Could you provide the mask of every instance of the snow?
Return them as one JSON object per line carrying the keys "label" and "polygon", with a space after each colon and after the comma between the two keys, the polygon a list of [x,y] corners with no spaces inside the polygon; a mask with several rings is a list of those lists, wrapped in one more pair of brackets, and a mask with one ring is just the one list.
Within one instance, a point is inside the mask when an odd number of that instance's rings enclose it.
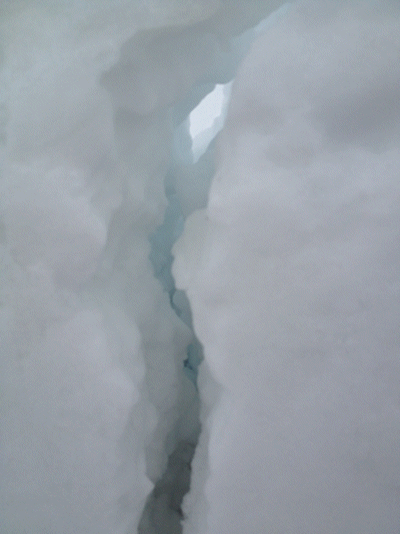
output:
{"label": "snow", "polygon": [[397,2],[297,0],[290,5],[281,1],[187,0],[21,2],[4,2],[0,8],[2,47],[0,78],[0,379],[0,534],[171,534],[252,533],[319,534],[398,534],[400,527],[400,404],[399,323],[400,11]]}
{"label": "snow", "polygon": [[389,4],[376,15],[373,7],[352,3],[301,2],[255,43],[235,78],[226,124],[219,145],[219,157],[206,208],[188,217],[184,233],[173,249],[175,259],[173,270],[179,288],[186,290],[192,309],[195,332],[203,346],[208,373],[199,386],[202,403],[209,402],[209,382],[215,381],[221,389],[218,400],[201,417],[208,426],[209,439],[198,446],[191,484],[204,498],[187,496],[183,509],[189,518],[183,533],[237,533],[248,532],[321,533],[398,532],[400,524],[399,505],[400,376],[399,349],[399,197],[399,53],[400,47],[399,12],[393,13]]}

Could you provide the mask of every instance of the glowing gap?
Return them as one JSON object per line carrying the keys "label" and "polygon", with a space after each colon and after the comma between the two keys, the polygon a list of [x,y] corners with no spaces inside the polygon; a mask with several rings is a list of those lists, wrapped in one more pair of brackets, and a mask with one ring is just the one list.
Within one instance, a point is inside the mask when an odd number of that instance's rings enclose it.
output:
{"label": "glowing gap", "polygon": [[214,90],[207,95],[190,114],[189,119],[189,131],[192,138],[192,151],[195,163],[203,153],[207,150],[208,146],[220,130],[222,129],[226,113],[227,106],[229,99],[232,82],[225,84],[216,84]]}

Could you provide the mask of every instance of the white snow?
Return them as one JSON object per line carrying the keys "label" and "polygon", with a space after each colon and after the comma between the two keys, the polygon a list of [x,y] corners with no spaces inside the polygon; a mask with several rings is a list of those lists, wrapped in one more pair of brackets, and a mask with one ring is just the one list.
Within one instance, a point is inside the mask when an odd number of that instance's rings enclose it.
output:
{"label": "white snow", "polygon": [[311,534],[398,534],[400,527],[400,282],[400,7],[396,1],[324,0],[268,1],[202,0],[20,1],[0,5],[1,62],[0,78],[0,534],[179,534]]}
{"label": "white snow", "polygon": [[389,2],[376,8],[358,3],[299,2],[272,28],[257,40],[234,81],[228,116],[219,146],[219,158],[206,209],[189,216],[183,236],[173,249],[176,258],[173,271],[179,288],[186,290],[191,303],[195,330],[203,345],[207,372],[200,383],[201,400],[207,405],[213,380],[221,387],[219,397],[201,418],[209,433],[207,442],[200,440],[192,478],[194,497],[188,495],[184,508],[189,518],[184,527],[184,534],[280,532],[290,534],[398,532],[400,525],[400,401],[399,321],[400,123],[400,17]]}

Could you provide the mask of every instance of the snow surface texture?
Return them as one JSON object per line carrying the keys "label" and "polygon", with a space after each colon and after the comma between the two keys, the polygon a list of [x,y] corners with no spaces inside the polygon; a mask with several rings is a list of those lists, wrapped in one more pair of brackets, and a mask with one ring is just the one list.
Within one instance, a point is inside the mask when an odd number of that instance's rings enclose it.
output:
{"label": "snow surface texture", "polygon": [[[400,529],[400,271],[400,22],[398,6],[387,2],[299,2],[272,28],[256,42],[235,78],[227,121],[220,141],[218,166],[212,182],[207,209],[189,216],[183,236],[174,247],[177,286],[187,291],[192,308],[195,331],[204,346],[205,362],[200,368],[199,386],[203,402],[213,404],[202,417],[209,436],[200,442],[193,465],[192,491],[185,500],[184,511],[188,516],[183,533],[359,534],[398,533]],[[209,375],[221,386],[217,401],[209,400]]]}
{"label": "snow surface texture", "polygon": [[[19,0],[0,4],[1,55],[0,102],[1,301],[0,314],[1,354],[0,534],[112,534],[136,532],[147,497],[156,482],[174,493],[163,476],[170,454],[194,448],[198,433],[198,396],[194,383],[185,375],[183,361],[189,361],[188,348],[197,346],[190,327],[190,310],[182,294],[168,287],[168,257],[162,261],[163,242],[150,262],[152,237],[163,220],[167,202],[163,184],[182,203],[187,197],[174,191],[174,174],[195,178],[200,173],[179,165],[185,153],[173,163],[175,137],[186,144],[190,132],[182,126],[195,105],[218,83],[229,83],[252,38],[246,33],[281,2],[248,2],[245,7],[233,1],[206,0],[102,1]],[[205,206],[207,185],[214,169],[209,156],[198,165],[208,171],[196,200],[178,207],[181,213]],[[162,283],[153,276],[161,258]],[[187,466],[188,459],[170,460],[169,464]],[[170,494],[171,513],[181,506]],[[159,512],[168,515],[168,505]]]}
{"label": "snow surface texture", "polygon": [[[400,230],[400,16],[398,2],[300,0],[263,27],[264,32],[247,52],[256,31],[251,29],[283,2],[218,0],[86,1],[23,1],[1,3],[0,143],[1,277],[0,534],[137,534],[178,533],[182,516],[184,534],[398,534],[400,530],[400,304],[399,300]],[[190,150],[189,113],[216,84],[228,84],[246,54],[235,80],[224,130],[194,166]],[[199,430],[197,387],[186,376],[183,363],[197,359],[191,321],[205,352],[197,382],[200,399],[201,431],[192,466],[191,488],[181,508],[180,500],[188,485],[189,465]],[[187,216],[184,232],[173,249],[175,284],[187,293],[191,308],[170,277],[170,248]],[[142,516],[144,505],[155,483],[153,508]]]}

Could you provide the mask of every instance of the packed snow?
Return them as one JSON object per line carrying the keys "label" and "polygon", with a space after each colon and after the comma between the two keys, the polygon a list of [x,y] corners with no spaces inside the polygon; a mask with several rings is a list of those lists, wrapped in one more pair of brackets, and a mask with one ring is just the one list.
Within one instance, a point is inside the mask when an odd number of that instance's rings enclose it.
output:
{"label": "packed snow", "polygon": [[400,7],[395,0],[296,0],[289,4],[276,0],[231,0],[55,1],[21,0],[0,5],[1,62],[0,67],[0,349],[0,534],[399,534],[400,522]]}

